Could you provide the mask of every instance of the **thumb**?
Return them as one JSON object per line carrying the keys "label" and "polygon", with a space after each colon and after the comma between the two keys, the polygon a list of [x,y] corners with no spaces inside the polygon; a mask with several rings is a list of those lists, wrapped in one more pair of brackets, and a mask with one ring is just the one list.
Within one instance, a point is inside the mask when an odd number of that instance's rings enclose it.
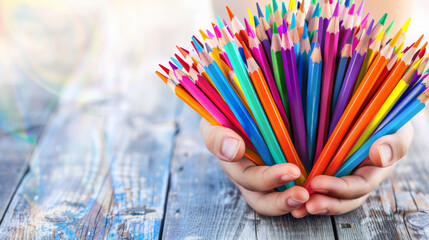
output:
{"label": "thumb", "polygon": [[410,122],[406,124],[406,125],[394,134],[382,137],[375,142],[372,146],[369,153],[369,165],[374,165],[380,167],[387,167],[391,166],[401,159],[405,156],[410,146],[414,136],[414,130]]}
{"label": "thumb", "polygon": [[242,158],[244,154],[245,150],[245,144],[242,138],[236,133],[232,130],[224,127],[218,126],[214,126],[207,122],[206,120],[202,119],[200,125],[200,130],[202,134],[205,144],[209,151],[221,160],[226,161],[236,161]]}

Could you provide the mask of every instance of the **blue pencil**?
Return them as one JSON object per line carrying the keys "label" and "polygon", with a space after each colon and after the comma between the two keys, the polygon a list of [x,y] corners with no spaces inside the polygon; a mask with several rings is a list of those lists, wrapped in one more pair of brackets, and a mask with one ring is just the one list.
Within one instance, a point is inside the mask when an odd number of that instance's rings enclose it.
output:
{"label": "blue pencil", "polygon": [[381,123],[375,131],[374,133],[376,133],[382,129],[384,127],[398,115],[401,111],[403,109],[412,101],[415,99],[427,89],[428,89],[429,85],[429,77],[428,79],[429,74],[425,74],[416,85],[414,88],[412,88],[410,92],[404,96],[402,100],[400,100],[388,114]]}
{"label": "blue pencil", "polygon": [[411,102],[398,116],[386,125],[383,129],[366,141],[364,145],[345,161],[335,175],[335,177],[343,177],[347,175],[351,172],[357,167],[368,157],[371,146],[379,139],[384,136],[392,134],[396,132],[401,128],[415,116],[424,109],[426,105],[429,100],[429,91],[427,91],[422,94],[416,99]]}
{"label": "blue pencil", "polygon": [[301,92],[302,102],[304,114],[306,113],[306,94],[307,90],[308,68],[308,59],[310,55],[311,49],[309,38],[308,36],[307,25],[304,23],[303,35],[301,41],[298,59],[298,69],[299,85]]}
{"label": "blue pencil", "polygon": [[320,46],[318,42],[316,42],[309,61],[308,78],[306,106],[306,118],[307,140],[309,161],[312,163],[314,162],[316,144],[317,136],[318,116],[320,96],[320,92],[322,71],[323,65]]}
{"label": "blue pencil", "polygon": [[331,110],[331,116],[333,115],[335,108],[341,89],[346,72],[351,59],[352,53],[352,43],[354,35],[355,34],[350,34],[350,35],[346,43],[343,48],[337,67],[337,72],[335,78],[335,82],[332,99]]}

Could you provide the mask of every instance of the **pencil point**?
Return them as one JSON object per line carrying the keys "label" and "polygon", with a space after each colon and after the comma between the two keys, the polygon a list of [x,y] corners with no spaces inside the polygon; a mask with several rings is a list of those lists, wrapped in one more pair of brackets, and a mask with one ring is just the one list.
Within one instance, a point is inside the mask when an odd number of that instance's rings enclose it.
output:
{"label": "pencil point", "polygon": [[264,18],[264,16],[260,7],[259,3],[258,2],[256,3],[258,14],[258,16]]}
{"label": "pencil point", "polygon": [[400,36],[403,31],[401,28],[396,35],[394,37],[389,44],[391,47],[394,47],[396,44]]}
{"label": "pencil point", "polygon": [[353,15],[355,10],[355,4],[353,4],[348,13],[349,15]]}
{"label": "pencil point", "polygon": [[304,39],[308,38],[308,32],[307,25],[304,21],[304,26],[303,30],[302,39]]}
{"label": "pencil point", "polygon": [[276,12],[278,9],[278,5],[276,0],[272,0],[273,7],[273,11]]}
{"label": "pencil point", "polygon": [[370,35],[374,24],[374,19],[373,19],[367,29],[366,34],[369,35]]}
{"label": "pencil point", "polygon": [[346,0],[344,5],[345,5],[348,9],[350,6],[351,1],[350,0]]}
{"label": "pencil point", "polygon": [[357,11],[357,15],[360,16],[362,16],[364,4],[365,2],[365,0],[363,0],[359,7]]}
{"label": "pencil point", "polygon": [[378,35],[375,40],[378,41],[382,41],[383,36],[385,32],[383,29]]}
{"label": "pencil point", "polygon": [[217,20],[219,28],[224,28],[225,26],[222,20],[219,15],[216,15]]}
{"label": "pencil point", "polygon": [[168,78],[159,72],[157,71],[155,71],[155,72],[161,80],[165,83],[167,83],[168,79]]}
{"label": "pencil point", "polygon": [[337,2],[333,15],[333,17],[338,17],[339,15],[339,5],[340,7],[339,2]]}
{"label": "pencil point", "polygon": [[295,0],[290,0],[289,9],[293,11],[295,10],[295,6],[296,6]]}
{"label": "pencil point", "polygon": [[282,2],[282,15],[283,17],[286,13],[287,15],[287,10],[286,6],[284,2]]}
{"label": "pencil point", "polygon": [[199,54],[203,49],[201,45],[199,45],[198,40],[194,37],[192,37],[192,40],[194,44],[194,46],[196,49]]}
{"label": "pencil point", "polygon": [[168,75],[170,71],[171,70],[161,64],[159,64],[159,65],[164,72]]}
{"label": "pencil point", "polygon": [[295,13],[292,13],[292,17],[290,27],[289,25],[289,30],[294,29],[296,26],[296,18]]}
{"label": "pencil point", "polygon": [[273,35],[276,34],[278,34],[278,30],[277,23],[275,22],[273,23],[273,27],[272,32],[273,30]]}
{"label": "pencil point", "polygon": [[285,34],[289,31],[288,30],[287,24],[285,19],[283,19],[282,29],[282,33]]}
{"label": "pencil point", "polygon": [[258,21],[258,17],[254,16],[255,27],[259,26],[260,24],[259,19]]}
{"label": "pencil point", "polygon": [[320,7],[319,3],[317,3],[314,11],[312,17],[313,18],[317,16],[319,16],[320,12],[319,9],[320,11]]}
{"label": "pencil point", "polygon": [[255,38],[255,34],[249,23],[245,17],[244,20],[246,28],[246,32],[248,36],[249,35],[251,38]]}
{"label": "pencil point", "polygon": [[401,28],[404,33],[406,33],[408,30],[410,24],[411,18],[409,18],[405,24],[404,24],[402,28]]}
{"label": "pencil point", "polygon": [[302,0],[300,8],[300,10],[303,14],[305,11],[304,6],[305,8],[305,0]]}
{"label": "pencil point", "polygon": [[169,62],[170,67],[174,70],[172,71],[174,71],[178,69],[178,67],[170,61]]}
{"label": "pencil point", "polygon": [[386,12],[380,20],[379,23],[383,26],[384,26],[388,15]]}
{"label": "pencil point", "polygon": [[230,19],[232,22],[232,20],[235,16],[231,10],[228,5],[225,5],[227,11]]}
{"label": "pencil point", "polygon": [[424,36],[424,34],[422,35],[421,36],[414,44],[413,47],[417,48],[420,44]]}
{"label": "pencil point", "polygon": [[317,4],[317,0],[311,0],[311,4],[316,5]]}

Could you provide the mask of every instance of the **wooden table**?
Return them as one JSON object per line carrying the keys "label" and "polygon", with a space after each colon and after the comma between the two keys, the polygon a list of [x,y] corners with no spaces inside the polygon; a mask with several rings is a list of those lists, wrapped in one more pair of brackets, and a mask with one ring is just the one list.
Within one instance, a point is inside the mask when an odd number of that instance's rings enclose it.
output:
{"label": "wooden table", "polygon": [[[2,74],[0,85],[0,117],[9,117],[22,112],[25,118],[25,129],[18,124],[7,131],[0,123],[0,239],[102,239],[160,239],[420,239],[429,239],[429,111],[422,114],[414,123],[418,129],[413,147],[392,176],[382,183],[361,208],[348,214],[332,217],[308,217],[297,220],[288,215],[274,218],[260,216],[250,209],[234,185],[226,178],[217,161],[205,148],[199,132],[199,117],[176,99],[166,86],[152,73],[159,62],[165,63],[174,51],[174,46],[186,40],[194,33],[188,26],[197,26],[210,20],[209,14],[200,14],[197,19],[193,14],[211,10],[190,1],[146,1],[136,0],[107,2],[102,0],[56,1],[19,0],[22,4],[6,4],[0,8],[0,14],[4,19],[0,33],[0,67]],[[4,97],[16,92],[19,97],[17,107],[4,111]],[[157,12],[172,9],[168,25]],[[16,136],[27,134],[37,138],[37,142],[19,140]],[[188,15],[177,11],[185,2]],[[5,89],[4,80],[15,80]]]}
{"label": "wooden table", "polygon": [[395,173],[376,190],[362,207],[348,214],[332,217],[308,217],[297,220],[288,215],[280,217],[262,217],[249,208],[237,189],[225,176],[216,160],[205,148],[199,132],[199,117],[189,108],[181,104],[159,81],[151,80],[149,87],[139,88],[126,94],[115,94],[100,101],[80,102],[70,100],[70,96],[78,96],[82,90],[73,85],[66,86],[54,108],[45,108],[43,104],[51,104],[54,97],[44,99],[35,95],[35,113],[39,113],[33,128],[38,136],[37,144],[29,144],[3,133],[0,138],[1,155],[0,160],[0,239],[9,237],[13,239],[34,238],[98,239],[102,238],[189,239],[427,239],[429,235],[429,162],[429,135],[428,112],[423,113],[414,123],[418,128],[414,144],[408,155],[396,169]]}

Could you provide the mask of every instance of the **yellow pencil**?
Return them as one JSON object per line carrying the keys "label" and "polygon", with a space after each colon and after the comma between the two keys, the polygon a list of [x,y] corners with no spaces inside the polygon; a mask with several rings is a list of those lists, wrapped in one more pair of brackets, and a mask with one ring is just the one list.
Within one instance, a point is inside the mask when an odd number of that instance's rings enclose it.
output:
{"label": "yellow pencil", "polygon": [[[349,157],[355,152],[370,138],[373,133],[384,119],[400,98],[403,94],[408,88],[422,60],[422,59],[415,64],[409,69],[398,83],[383,105],[373,119],[359,139],[353,148],[348,157]],[[409,54],[405,54],[402,59],[407,62],[411,62],[414,52],[410,50]]]}

